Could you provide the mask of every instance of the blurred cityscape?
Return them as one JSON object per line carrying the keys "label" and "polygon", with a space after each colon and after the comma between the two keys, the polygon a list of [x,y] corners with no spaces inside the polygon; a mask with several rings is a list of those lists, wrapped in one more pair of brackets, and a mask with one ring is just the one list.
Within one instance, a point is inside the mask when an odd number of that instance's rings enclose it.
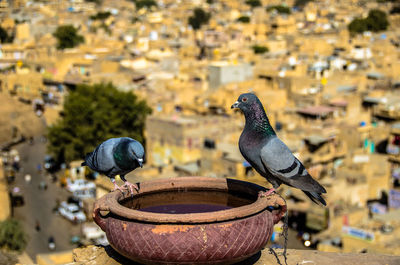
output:
{"label": "blurred cityscape", "polygon": [[[82,85],[111,84],[121,92],[134,94],[152,109],[152,113],[146,116],[143,134],[145,139],[146,161],[145,166],[126,175],[129,181],[138,182],[159,178],[186,176],[206,176],[239,179],[270,187],[266,180],[255,172],[239,152],[238,140],[244,125],[244,115],[229,108],[241,93],[252,92],[259,97],[278,135],[304,164],[312,176],[326,188],[327,207],[321,207],[311,202],[301,191],[281,186],[278,191],[287,201],[289,213],[289,248],[342,252],[400,254],[400,2],[385,0],[169,0],[37,0],[0,0],[0,7],[0,186],[0,220],[17,219],[27,235],[26,244],[21,244],[20,264],[61,264],[72,262],[72,249],[82,245],[107,244],[105,235],[92,220],[93,202],[114,188],[109,179],[80,166],[86,152],[75,148],[82,155],[73,160],[56,157],[49,147],[48,129],[65,116],[63,108],[66,97]],[[277,224],[271,245],[282,249],[283,241],[280,235],[282,224]],[[0,248],[5,244],[0,237]]]}

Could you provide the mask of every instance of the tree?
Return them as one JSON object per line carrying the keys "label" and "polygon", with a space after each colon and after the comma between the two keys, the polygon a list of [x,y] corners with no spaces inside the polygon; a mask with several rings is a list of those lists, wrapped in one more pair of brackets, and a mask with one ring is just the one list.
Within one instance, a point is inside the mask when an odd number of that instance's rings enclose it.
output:
{"label": "tree", "polygon": [[70,25],[62,25],[64,26],[59,26],[53,34],[54,37],[58,39],[57,49],[73,48],[80,44],[84,42],[84,37],[80,35],[79,35],[77,30],[74,26]]}
{"label": "tree", "polygon": [[242,16],[238,18],[237,21],[243,23],[249,23],[250,22],[250,18],[247,16]]}
{"label": "tree", "polygon": [[92,3],[96,3],[94,4],[99,5],[104,1],[100,0],[84,0],[87,2]]}
{"label": "tree", "polygon": [[8,38],[8,34],[6,30],[0,26],[0,39],[1,43],[5,43]]}
{"label": "tree", "polygon": [[291,14],[291,11],[289,7],[281,5],[273,5],[275,6],[271,6],[267,7],[267,11],[270,12],[274,11],[275,9],[276,11],[277,12],[281,14]]}
{"label": "tree", "polygon": [[0,247],[15,251],[23,251],[25,248],[27,244],[27,236],[25,233],[21,224],[18,220],[13,219],[9,219],[0,223]]}
{"label": "tree", "polygon": [[373,10],[370,10],[367,18],[366,19],[367,25],[367,29],[370,31],[376,32],[386,30],[389,25],[389,24],[386,13],[380,10],[376,9],[371,9]]}
{"label": "tree", "polygon": [[189,17],[188,22],[192,27],[195,31],[196,30],[200,29],[203,24],[207,24],[208,23],[210,18],[211,18],[211,14],[206,12],[201,8],[195,8],[192,16]]}
{"label": "tree", "polygon": [[365,31],[370,31],[377,32],[381,31],[386,30],[389,25],[389,22],[388,22],[386,13],[380,10],[374,9],[369,11],[369,13],[367,18],[356,18],[348,25],[348,29],[352,34],[361,33]]}
{"label": "tree", "polygon": [[308,4],[308,3],[314,1],[312,0],[296,0],[294,4],[294,6],[301,9]]}
{"label": "tree", "polygon": [[152,0],[130,0],[133,1],[135,4],[137,10],[138,8],[138,10],[142,8],[145,8],[150,9],[152,6],[157,7],[157,5],[156,1]]}
{"label": "tree", "polygon": [[261,4],[260,0],[246,0],[246,2],[245,3],[251,7],[252,8],[258,7],[263,5]]}
{"label": "tree", "polygon": [[92,2],[96,4],[96,5],[100,5],[102,2],[102,0],[84,0],[87,2]]}
{"label": "tree", "polygon": [[1,43],[9,43],[13,42],[14,37],[9,35],[5,29],[0,26],[0,39]]}
{"label": "tree", "polygon": [[99,12],[95,15],[90,16],[90,19],[95,20],[104,20],[111,16],[111,13],[108,11],[104,12]]}
{"label": "tree", "polygon": [[399,14],[400,12],[400,5],[396,5],[398,6],[393,6],[391,10],[390,9],[390,14]]}
{"label": "tree", "polygon": [[252,47],[252,48],[255,54],[263,54],[269,51],[268,47],[265,46],[255,45],[253,46]]}
{"label": "tree", "polygon": [[143,20],[139,17],[135,16],[133,16],[131,20],[131,23],[134,24],[137,22],[141,22]]}
{"label": "tree", "polygon": [[146,116],[152,112],[144,100],[139,100],[136,95],[130,92],[122,92],[118,90],[111,84],[96,84],[94,85],[78,85],[76,89],[71,91],[65,99],[63,115],[61,119],[54,125],[48,128],[49,151],[56,157],[59,162],[69,162],[78,159],[83,159],[85,154],[94,150],[95,147],[108,138],[125,136],[133,138],[144,144],[144,137],[143,133],[144,129]]}
{"label": "tree", "polygon": [[366,24],[364,19],[360,18],[356,18],[348,25],[348,29],[352,34],[357,33],[361,33],[367,30]]}

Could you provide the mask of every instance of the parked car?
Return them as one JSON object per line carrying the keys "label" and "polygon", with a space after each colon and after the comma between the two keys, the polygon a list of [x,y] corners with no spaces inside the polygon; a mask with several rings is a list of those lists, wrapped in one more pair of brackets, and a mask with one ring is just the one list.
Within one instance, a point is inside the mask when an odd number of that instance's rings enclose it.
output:
{"label": "parked car", "polygon": [[79,236],[75,235],[71,237],[70,240],[70,244],[74,245],[75,244],[80,245],[81,239]]}
{"label": "parked car", "polygon": [[5,170],[5,173],[7,181],[8,184],[12,184],[15,180],[15,171],[11,169],[7,169],[9,170]]}
{"label": "parked car", "polygon": [[67,190],[73,193],[74,197],[80,198],[81,199],[90,198],[94,198],[96,194],[96,186],[94,182],[92,182],[82,179],[78,179],[74,181],[72,181],[69,179],[67,179]]}
{"label": "parked car", "polygon": [[57,162],[52,156],[48,155],[46,155],[44,159],[44,167],[49,173],[53,173],[57,172],[60,168],[60,166]]}
{"label": "parked car", "polygon": [[109,245],[109,243],[105,234],[104,235],[100,237],[93,240],[93,243],[96,245],[100,245],[105,246]]}
{"label": "parked car", "polygon": [[84,179],[78,179],[74,181],[70,180],[72,179],[67,179],[67,190],[73,193],[74,192],[78,190],[97,188],[94,182],[90,182]]}
{"label": "parked car", "polygon": [[81,199],[78,198],[73,196],[69,196],[67,199],[67,203],[70,204],[74,204],[78,206],[80,207],[78,208],[82,208],[83,207],[83,203]]}
{"label": "parked car", "polygon": [[85,239],[89,241],[93,244],[99,245],[103,245],[104,246],[109,244],[107,240],[105,232],[100,229],[96,224],[92,222],[93,223],[86,223],[82,225],[82,235],[83,233]]}
{"label": "parked car", "polygon": [[18,187],[14,187],[10,193],[9,196],[10,194],[11,205],[14,207],[23,206],[24,204],[24,198],[21,191]]}
{"label": "parked car", "polygon": [[86,217],[84,213],[80,210],[79,206],[73,203],[68,203],[64,201],[62,202],[61,203],[59,209],[59,213],[64,217],[72,222],[77,223],[84,222],[86,221]]}

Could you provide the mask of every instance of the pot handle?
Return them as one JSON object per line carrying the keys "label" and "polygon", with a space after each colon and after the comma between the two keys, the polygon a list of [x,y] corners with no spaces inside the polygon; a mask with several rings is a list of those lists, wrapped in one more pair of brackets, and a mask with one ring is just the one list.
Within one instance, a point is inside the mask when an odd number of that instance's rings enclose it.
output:
{"label": "pot handle", "polygon": [[96,224],[105,232],[106,232],[106,218],[103,217],[100,212],[101,211],[100,207],[95,207],[93,213],[93,218]]}
{"label": "pot handle", "polygon": [[286,213],[287,212],[287,208],[286,201],[279,195],[275,195],[274,198],[275,203],[279,205],[280,207],[280,211],[275,213],[273,218],[274,220],[274,224],[277,224]]}
{"label": "pot handle", "polygon": [[274,222],[275,224],[279,222],[284,215],[287,214],[287,208],[286,204],[281,205],[280,203],[281,208],[279,213],[274,217]]}

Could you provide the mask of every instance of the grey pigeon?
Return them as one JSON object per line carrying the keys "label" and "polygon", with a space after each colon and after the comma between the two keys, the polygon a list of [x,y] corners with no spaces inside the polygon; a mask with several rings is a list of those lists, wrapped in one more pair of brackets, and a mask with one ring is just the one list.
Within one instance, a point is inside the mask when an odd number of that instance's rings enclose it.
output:
{"label": "grey pigeon", "polygon": [[239,96],[238,100],[230,108],[240,108],[245,117],[245,126],[239,140],[239,148],[242,155],[251,165],[255,170],[269,181],[274,187],[267,192],[259,195],[264,196],[269,195],[277,189],[282,183],[302,190],[313,202],[326,205],[326,201],[322,198],[321,193],[326,193],[324,187],[311,177],[301,162],[296,158],[285,144],[279,139],[271,126],[262,104],[256,95],[251,93],[247,93]]}
{"label": "grey pigeon", "polygon": [[120,138],[112,138],[105,141],[95,148],[93,152],[87,154],[83,163],[82,166],[87,166],[93,170],[105,175],[110,178],[114,185],[114,190],[118,189],[123,192],[122,188],[115,183],[115,176],[119,175],[124,182],[124,186],[130,189],[133,196],[133,188],[138,189],[137,185],[129,182],[124,178],[126,174],[140,166],[141,167],[143,166],[144,150],[143,146],[137,141],[128,137],[122,137]]}

